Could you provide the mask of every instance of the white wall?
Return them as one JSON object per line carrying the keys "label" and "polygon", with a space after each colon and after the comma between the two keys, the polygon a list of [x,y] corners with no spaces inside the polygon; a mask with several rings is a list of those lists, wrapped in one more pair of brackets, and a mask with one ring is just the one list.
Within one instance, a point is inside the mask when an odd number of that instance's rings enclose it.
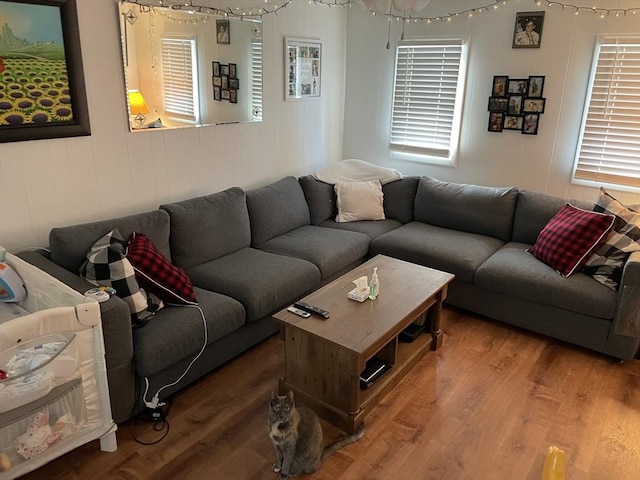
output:
{"label": "white wall", "polygon": [[[264,18],[264,122],[258,123],[135,133],[128,132],[116,0],[78,0],[79,24],[92,134],[87,137],[8,143],[0,144],[0,244],[11,251],[26,247],[48,245],[48,232],[53,227],[92,221],[151,210],[160,204],[215,192],[234,185],[252,189],[287,175],[307,174],[331,161],[342,158],[346,23],[344,10],[313,6],[298,0],[277,15]],[[283,36],[314,37],[323,40],[323,91],[320,100],[284,102]]]}
{"label": "white wall", "polygon": [[[626,17],[601,19],[589,11],[575,16],[575,8],[562,10],[559,6],[546,7],[546,0],[539,6],[530,0],[511,1],[495,10],[456,17],[450,21],[406,24],[405,39],[463,35],[469,40],[468,76],[465,95],[459,156],[455,168],[391,159],[388,145],[394,65],[394,49],[401,32],[401,22],[392,22],[390,50],[386,50],[388,20],[356,8],[350,8],[347,17],[347,82],[345,112],[344,158],[358,158],[398,169],[406,174],[429,175],[442,180],[500,186],[513,185],[568,198],[597,199],[597,189],[570,184],[570,180],[596,38],[601,34],[640,34],[640,12]],[[538,135],[532,136],[513,131],[491,133],[487,131],[488,117],[487,107],[494,75],[507,75],[513,78],[527,78],[531,74],[546,75],[543,96],[547,98],[545,114],[541,114]],[[546,11],[540,49],[511,49],[516,11]],[[431,17],[491,4],[485,0],[435,0],[419,15]],[[599,5],[608,8],[639,7],[638,0],[590,0],[588,6]],[[640,203],[640,194],[611,190],[623,202]],[[575,0],[567,3],[586,5],[585,0]]]}

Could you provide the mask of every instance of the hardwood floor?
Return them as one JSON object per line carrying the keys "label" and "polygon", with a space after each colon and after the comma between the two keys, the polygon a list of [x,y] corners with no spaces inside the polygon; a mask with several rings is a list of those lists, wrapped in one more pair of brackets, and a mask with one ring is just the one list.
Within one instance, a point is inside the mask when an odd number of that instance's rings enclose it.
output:
{"label": "hardwood floor", "polygon": [[[436,352],[427,352],[418,364],[366,419],[366,437],[331,456],[316,474],[300,477],[317,480],[404,479],[437,480],[540,480],[546,452],[550,444],[564,449],[568,458],[568,478],[572,480],[628,480],[640,478],[640,360],[617,364],[607,357],[447,307],[443,311],[444,345]],[[140,445],[131,438],[132,421],[119,426],[116,453],[101,453],[97,441],[84,446],[23,477],[24,480],[48,479],[277,479],[271,468],[274,456],[266,431],[267,401],[283,369],[283,346],[276,335],[175,396],[168,418],[170,430],[164,441],[151,445]],[[149,442],[160,435],[145,423],[136,435]],[[325,424],[325,435],[327,442],[341,433]]]}

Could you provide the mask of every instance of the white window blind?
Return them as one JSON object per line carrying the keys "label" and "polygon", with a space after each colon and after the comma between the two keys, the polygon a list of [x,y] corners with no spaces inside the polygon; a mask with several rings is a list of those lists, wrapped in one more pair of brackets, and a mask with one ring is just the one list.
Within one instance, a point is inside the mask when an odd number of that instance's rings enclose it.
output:
{"label": "white window blind", "polygon": [[166,37],[162,37],[162,73],[164,104],[165,111],[175,118],[193,122],[199,122],[199,106],[197,92],[198,92],[196,59],[196,45],[195,38]]}
{"label": "white window blind", "polygon": [[262,120],[262,108],[263,77],[262,54],[262,39],[253,39],[251,43],[251,82],[252,92],[251,96],[252,102],[252,116],[254,120]]}
{"label": "white window blind", "polygon": [[390,142],[392,150],[415,154],[442,157],[450,157],[458,141],[464,77],[465,45],[461,39],[442,41],[422,41],[400,42],[396,52],[396,64]]}
{"label": "white window blind", "polygon": [[608,39],[601,39],[596,48],[590,84],[574,169],[574,178],[596,182],[640,188],[640,38],[630,39]]}

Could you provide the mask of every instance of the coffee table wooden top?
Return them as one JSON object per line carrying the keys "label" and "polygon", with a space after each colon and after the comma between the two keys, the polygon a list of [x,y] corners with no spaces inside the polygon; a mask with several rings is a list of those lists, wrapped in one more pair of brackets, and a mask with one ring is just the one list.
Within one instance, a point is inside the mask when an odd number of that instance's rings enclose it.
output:
{"label": "coffee table wooden top", "polygon": [[[378,255],[302,299],[306,303],[317,306],[330,312],[330,318],[325,320],[315,314],[306,319],[289,312],[285,309],[274,315],[276,319],[288,325],[318,336],[361,355],[367,356],[378,351],[389,338],[397,335],[433,304],[435,296],[454,279],[454,275],[426,267],[382,255]],[[356,286],[351,282],[364,274],[370,279],[374,267],[378,267],[380,292],[376,300],[366,300],[362,303],[349,299],[346,294]]]}

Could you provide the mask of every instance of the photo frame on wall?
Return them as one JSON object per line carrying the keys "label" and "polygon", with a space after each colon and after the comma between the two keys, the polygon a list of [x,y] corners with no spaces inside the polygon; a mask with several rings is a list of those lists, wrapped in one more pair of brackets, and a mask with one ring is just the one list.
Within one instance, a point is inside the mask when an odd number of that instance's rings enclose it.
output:
{"label": "photo frame on wall", "polygon": [[501,112],[490,112],[489,119],[488,131],[493,132],[502,132],[505,113]]}
{"label": "photo frame on wall", "polygon": [[523,109],[523,113],[544,113],[546,100],[545,98],[532,98],[526,97],[524,100]]}
{"label": "photo frame on wall", "polygon": [[512,48],[540,48],[542,37],[542,33],[545,11],[539,11],[537,12],[517,12],[514,29]]}
{"label": "photo frame on wall", "polygon": [[321,94],[321,77],[322,45],[321,40],[285,37],[284,42],[284,70],[285,100],[318,98]]}
{"label": "photo frame on wall", "polygon": [[16,46],[3,43],[0,47],[0,83],[15,85],[10,95],[0,90],[0,102],[5,108],[0,108],[0,142],[7,142],[91,135],[84,79],[78,25],[76,0],[26,0],[8,1],[0,0],[0,10],[3,14],[4,28],[21,41],[20,49],[30,45],[36,46],[46,41],[40,34],[47,31],[46,49],[40,49],[38,55],[27,58],[17,50]]}
{"label": "photo frame on wall", "polygon": [[504,124],[503,126],[504,130],[522,130],[523,121],[523,117],[519,115],[506,115],[504,118]]}
{"label": "photo frame on wall", "polygon": [[508,76],[499,75],[493,77],[492,96],[495,97],[506,97],[507,94]]}
{"label": "photo frame on wall", "polygon": [[539,113],[531,113],[529,114],[525,114],[523,118],[522,134],[537,135],[538,131],[539,119]]}
{"label": "photo frame on wall", "polygon": [[540,119],[540,115],[544,113],[546,105],[546,98],[542,98],[545,76],[541,75],[532,75],[527,78],[511,78],[507,75],[494,75],[490,95],[488,101],[489,120],[488,127],[488,132],[518,131],[527,135],[537,135]]}
{"label": "photo frame on wall", "polygon": [[493,97],[489,97],[489,101],[488,110],[491,112],[507,112],[508,108],[508,101],[509,101],[508,97],[495,97],[491,96]]}
{"label": "photo frame on wall", "polygon": [[541,98],[543,94],[543,90],[544,86],[545,76],[530,76],[528,82],[528,97],[537,98]]}
{"label": "photo frame on wall", "polygon": [[216,22],[216,35],[217,43],[226,45],[230,44],[230,24],[229,20],[217,19]]}

